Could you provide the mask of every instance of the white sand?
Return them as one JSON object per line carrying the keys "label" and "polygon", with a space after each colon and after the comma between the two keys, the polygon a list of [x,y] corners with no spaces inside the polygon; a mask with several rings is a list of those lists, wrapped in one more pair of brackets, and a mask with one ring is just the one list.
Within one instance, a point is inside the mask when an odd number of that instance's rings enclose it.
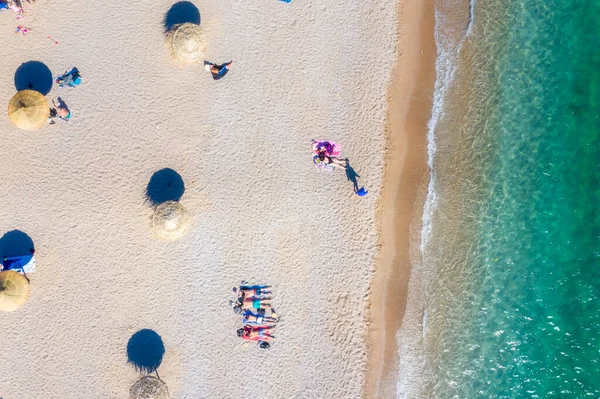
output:
{"label": "white sand", "polygon": [[[56,76],[73,64],[81,70],[85,82],[74,90],[54,88],[49,97],[61,96],[73,110],[73,120],[29,133],[12,127],[5,114],[0,120],[0,235],[17,228],[30,235],[35,244],[38,271],[32,275],[32,298],[19,312],[0,314],[0,397],[5,399],[124,398],[139,375],[127,362],[126,345],[131,335],[141,328],[154,329],[162,338],[167,349],[159,372],[175,398],[359,398],[364,381],[366,362],[364,309],[376,251],[375,206],[381,182],[386,89],[394,56],[396,0],[309,1],[294,0],[289,5],[275,0],[234,1],[196,0],[209,40],[207,59],[217,62],[236,61],[226,78],[215,83],[201,65],[182,69],[172,64],[163,45],[162,18],[173,3],[155,0],[141,2],[61,1],[38,0],[24,21],[15,21],[13,13],[0,12],[3,56],[0,65],[0,103],[7,104],[14,91],[14,73],[21,63],[32,60],[44,62]],[[227,305],[232,286],[244,279],[273,284],[275,306],[282,317],[274,347],[266,352],[252,344],[246,349],[234,332],[241,322]],[[190,210],[193,225],[187,237],[174,242],[156,241],[150,233],[150,208],[144,203],[144,191],[152,173],[167,166],[181,174],[187,188],[181,202]],[[318,173],[310,161],[310,138],[338,140],[371,194],[362,198],[355,196],[343,173]],[[34,29],[27,37],[12,34],[18,23]],[[55,47],[46,35],[60,41]]]}

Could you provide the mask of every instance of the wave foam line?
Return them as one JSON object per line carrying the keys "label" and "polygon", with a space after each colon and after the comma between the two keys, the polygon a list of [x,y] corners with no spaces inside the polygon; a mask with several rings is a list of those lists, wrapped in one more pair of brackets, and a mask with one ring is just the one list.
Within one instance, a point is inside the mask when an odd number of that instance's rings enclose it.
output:
{"label": "wave foam line", "polygon": [[435,82],[431,117],[428,123],[427,147],[428,155],[428,165],[430,169],[430,176],[422,219],[422,225],[420,249],[422,256],[433,232],[432,218],[437,206],[437,198],[435,182],[435,166],[436,142],[435,138],[437,126],[445,114],[444,109],[447,93],[451,86],[458,66],[458,57],[464,41],[470,34],[474,19],[474,9],[476,0],[470,0],[470,11],[469,23],[464,36],[456,43],[452,43],[452,39],[444,35],[442,31],[443,21],[443,16],[436,7],[435,14],[435,38],[437,50],[436,65],[436,78]]}

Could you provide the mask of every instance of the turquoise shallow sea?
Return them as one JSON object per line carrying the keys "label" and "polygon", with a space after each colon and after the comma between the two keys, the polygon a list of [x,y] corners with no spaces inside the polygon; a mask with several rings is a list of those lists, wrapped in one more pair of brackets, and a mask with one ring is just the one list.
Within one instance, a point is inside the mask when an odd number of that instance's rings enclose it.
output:
{"label": "turquoise shallow sea", "polygon": [[454,90],[447,97],[445,107],[450,110],[436,133],[437,151],[433,163],[438,205],[432,214],[432,235],[423,253],[423,262],[430,270],[425,307],[425,338],[432,378],[427,385],[426,396],[440,398],[600,398],[600,1],[584,0],[478,1],[473,6],[473,25],[461,57]]}

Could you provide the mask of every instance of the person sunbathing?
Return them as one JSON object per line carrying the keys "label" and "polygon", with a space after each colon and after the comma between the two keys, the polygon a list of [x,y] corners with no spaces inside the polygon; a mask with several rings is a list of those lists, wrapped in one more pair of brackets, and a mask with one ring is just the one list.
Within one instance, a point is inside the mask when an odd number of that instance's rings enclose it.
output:
{"label": "person sunbathing", "polygon": [[244,327],[237,330],[237,335],[244,340],[257,341],[261,340],[262,341],[267,341],[275,338],[271,333],[270,335],[270,330],[274,328],[274,326],[263,327],[257,328],[248,326],[244,326]]}
{"label": "person sunbathing", "polygon": [[347,165],[347,161],[334,157],[325,155],[325,153],[323,152],[313,157],[313,161],[318,167],[329,166],[336,168],[346,169]]}
{"label": "person sunbathing", "polygon": [[206,70],[210,72],[215,80],[217,80],[223,77],[228,72],[230,67],[233,62],[233,61],[219,65],[206,61],[205,62],[205,66]]}
{"label": "person sunbathing", "polygon": [[262,297],[265,295],[270,295],[273,293],[270,289],[271,286],[267,285],[261,286],[239,286],[239,293],[237,288],[233,287],[233,292],[238,293],[238,301],[245,299],[243,298],[258,297]]}
{"label": "person sunbathing", "polygon": [[234,312],[239,314],[246,310],[251,310],[255,309],[259,312],[253,312],[256,313],[264,313],[266,309],[271,309],[272,312],[275,312],[271,305],[271,298],[246,298],[241,301],[233,302],[235,301],[230,301],[230,306],[233,306]]}
{"label": "person sunbathing", "polygon": [[59,103],[58,104],[53,100],[52,100],[54,107],[50,109],[50,119],[49,123],[54,125],[56,117],[65,121],[69,121],[72,115],[70,110],[60,97],[58,99]]}
{"label": "person sunbathing", "polygon": [[63,87],[67,86],[74,87],[81,83],[81,76],[78,69],[76,67],[72,67],[72,68],[68,70],[61,76],[56,78],[56,83],[60,86],[58,87]]}
{"label": "person sunbathing", "polygon": [[275,317],[268,317],[259,315],[247,310],[242,313],[243,319],[243,324],[256,325],[272,325],[279,320]]}

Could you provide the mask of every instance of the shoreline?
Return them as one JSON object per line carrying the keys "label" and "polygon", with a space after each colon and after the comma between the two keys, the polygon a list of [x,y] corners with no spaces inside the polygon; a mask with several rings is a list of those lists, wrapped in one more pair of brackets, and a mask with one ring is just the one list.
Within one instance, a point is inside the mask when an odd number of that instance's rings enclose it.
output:
{"label": "shoreline", "polygon": [[386,150],[382,192],[377,205],[377,222],[380,249],[376,260],[374,277],[371,283],[371,295],[368,312],[367,361],[367,372],[363,394],[368,398],[389,398],[396,397],[399,364],[398,345],[396,336],[405,314],[411,266],[410,257],[410,241],[411,223],[417,213],[422,216],[424,200],[419,194],[422,185],[427,183],[429,172],[427,161],[427,124],[431,116],[433,92],[436,74],[435,67],[436,54],[434,0],[404,0],[398,5],[397,56],[388,89],[388,112],[386,124]]}

